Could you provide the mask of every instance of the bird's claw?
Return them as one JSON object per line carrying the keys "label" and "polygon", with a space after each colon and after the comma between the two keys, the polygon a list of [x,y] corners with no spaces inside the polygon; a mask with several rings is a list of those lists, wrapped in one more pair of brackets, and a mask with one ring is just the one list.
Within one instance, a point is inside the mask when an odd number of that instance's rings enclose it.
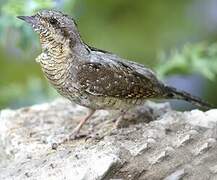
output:
{"label": "bird's claw", "polygon": [[97,140],[98,141],[104,138],[104,136],[100,136],[99,134],[90,134],[85,137],[85,141],[86,141],[90,139]]}
{"label": "bird's claw", "polygon": [[59,142],[56,142],[52,143],[51,148],[52,146],[52,149],[56,150],[58,146],[62,145],[63,144],[71,141],[76,140],[83,138],[85,138],[89,135],[85,134],[81,134],[76,132],[74,132],[72,133],[63,139]]}
{"label": "bird's claw", "polygon": [[76,140],[79,139],[84,138],[88,136],[87,134],[73,133],[69,135],[67,139],[68,139],[68,141]]}

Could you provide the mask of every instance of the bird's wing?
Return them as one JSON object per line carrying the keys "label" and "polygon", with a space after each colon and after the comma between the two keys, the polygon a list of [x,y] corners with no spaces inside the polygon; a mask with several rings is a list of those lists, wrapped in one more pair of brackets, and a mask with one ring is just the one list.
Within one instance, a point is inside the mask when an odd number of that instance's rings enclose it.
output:
{"label": "bird's wing", "polygon": [[84,90],[88,93],[99,96],[105,96],[121,98],[133,98],[152,97],[156,97],[160,92],[160,88],[156,83],[160,84],[156,79],[154,75],[151,71],[144,69],[141,65],[131,64],[127,61],[116,61],[111,59],[108,61],[97,61],[85,62],[81,65],[79,67],[77,72],[76,79]]}

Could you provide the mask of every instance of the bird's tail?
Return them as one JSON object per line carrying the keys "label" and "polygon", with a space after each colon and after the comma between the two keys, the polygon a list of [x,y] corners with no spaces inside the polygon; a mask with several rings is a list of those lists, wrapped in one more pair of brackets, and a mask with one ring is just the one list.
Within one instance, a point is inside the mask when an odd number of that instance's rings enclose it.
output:
{"label": "bird's tail", "polygon": [[165,95],[166,93],[166,98],[171,99],[169,98],[174,99],[179,99],[184,100],[193,104],[194,105],[198,106],[199,107],[209,109],[214,108],[214,106],[204,101],[199,98],[192,95],[191,94],[184,91],[177,90],[177,89],[172,87],[166,86],[165,87],[165,91],[166,89]]}

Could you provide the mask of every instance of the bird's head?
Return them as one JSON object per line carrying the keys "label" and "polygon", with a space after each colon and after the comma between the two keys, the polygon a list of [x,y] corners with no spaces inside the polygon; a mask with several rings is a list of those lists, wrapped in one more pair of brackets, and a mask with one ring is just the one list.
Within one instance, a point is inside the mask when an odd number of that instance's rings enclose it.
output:
{"label": "bird's head", "polygon": [[41,10],[43,11],[39,11],[37,14],[30,16],[18,16],[18,18],[23,20],[32,26],[33,29],[40,35],[41,41],[48,42],[54,41],[58,43],[65,43],[67,39],[71,44],[73,46],[77,43],[81,42],[80,36],[78,31],[74,20],[70,17],[58,11],[52,10]]}

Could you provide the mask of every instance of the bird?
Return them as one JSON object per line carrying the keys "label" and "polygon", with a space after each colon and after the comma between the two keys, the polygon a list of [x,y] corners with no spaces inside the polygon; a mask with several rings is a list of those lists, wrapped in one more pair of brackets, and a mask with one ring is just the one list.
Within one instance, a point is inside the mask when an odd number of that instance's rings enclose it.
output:
{"label": "bird", "polygon": [[18,18],[30,24],[34,31],[39,35],[42,52],[35,60],[40,64],[44,74],[47,79],[59,93],[59,94],[73,102],[89,109],[88,115],[82,119],[74,129],[70,136],[71,140],[79,136],[79,132],[86,121],[90,119],[96,110],[104,109],[105,110],[118,110],[123,111],[136,106],[144,104],[147,99],[173,99],[184,100],[200,107],[209,109],[213,106],[194,96],[187,92],[168,86],[158,79],[155,73],[150,69],[141,64],[122,58],[115,54],[110,52],[92,47],[83,41],[80,34],[76,23],[74,19],[68,15],[56,10],[48,9],[38,11],[36,14],[29,16],[18,16]]}

